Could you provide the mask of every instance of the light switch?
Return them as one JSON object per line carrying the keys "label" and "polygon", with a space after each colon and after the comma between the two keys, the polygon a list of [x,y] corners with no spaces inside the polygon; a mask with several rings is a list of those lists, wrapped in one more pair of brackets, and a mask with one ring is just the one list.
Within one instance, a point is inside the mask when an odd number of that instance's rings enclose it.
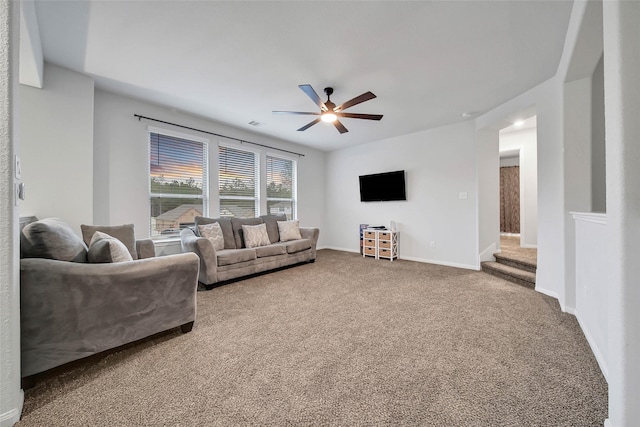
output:
{"label": "light switch", "polygon": [[17,180],[21,180],[21,161],[20,159],[16,154],[15,159],[15,177]]}
{"label": "light switch", "polygon": [[460,192],[459,195],[459,199],[464,200],[466,200],[468,197],[468,193],[466,192]]}
{"label": "light switch", "polygon": [[25,184],[23,183],[19,183],[18,186],[18,192],[17,190],[18,198],[21,200],[25,200]]}

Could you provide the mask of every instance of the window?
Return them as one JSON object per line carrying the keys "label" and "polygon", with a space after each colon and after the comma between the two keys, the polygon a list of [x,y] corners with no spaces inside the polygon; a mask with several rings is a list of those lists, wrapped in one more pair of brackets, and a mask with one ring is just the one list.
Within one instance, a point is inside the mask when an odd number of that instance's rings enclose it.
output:
{"label": "window", "polygon": [[252,218],[257,216],[259,203],[258,190],[258,168],[257,155],[253,152],[228,147],[220,146],[218,158],[219,166],[219,184],[220,216],[229,217]]}
{"label": "window", "polygon": [[208,209],[207,174],[208,165],[206,140],[192,139],[188,136],[184,138],[162,133],[149,131],[150,170],[150,234],[152,238],[177,236],[181,228],[193,225],[195,216],[206,216]]}
{"label": "window", "polygon": [[288,219],[293,219],[296,217],[295,212],[295,204],[296,188],[295,184],[296,168],[296,162],[267,155],[266,160],[267,200],[267,213],[272,214],[285,213]]}

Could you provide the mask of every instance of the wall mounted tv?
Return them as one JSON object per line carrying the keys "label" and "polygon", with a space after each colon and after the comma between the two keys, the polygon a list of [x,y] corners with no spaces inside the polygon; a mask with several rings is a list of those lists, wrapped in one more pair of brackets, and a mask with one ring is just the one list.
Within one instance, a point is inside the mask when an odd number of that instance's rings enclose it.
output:
{"label": "wall mounted tv", "polygon": [[405,170],[398,171],[359,176],[361,202],[387,201],[391,201],[406,200],[405,183]]}

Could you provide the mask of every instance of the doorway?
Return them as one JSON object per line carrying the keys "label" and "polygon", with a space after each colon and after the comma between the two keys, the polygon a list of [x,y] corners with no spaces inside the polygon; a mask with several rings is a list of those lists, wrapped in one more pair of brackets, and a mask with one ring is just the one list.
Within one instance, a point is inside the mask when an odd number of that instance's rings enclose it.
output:
{"label": "doorway", "polygon": [[500,233],[503,235],[520,235],[520,170],[518,157],[505,157],[500,159]]}
{"label": "doorway", "polygon": [[536,116],[532,115],[528,119],[522,120],[500,130],[499,135],[499,163],[500,168],[499,177],[499,196],[500,234],[504,236],[519,236],[520,246],[526,248],[537,248],[537,123]]}

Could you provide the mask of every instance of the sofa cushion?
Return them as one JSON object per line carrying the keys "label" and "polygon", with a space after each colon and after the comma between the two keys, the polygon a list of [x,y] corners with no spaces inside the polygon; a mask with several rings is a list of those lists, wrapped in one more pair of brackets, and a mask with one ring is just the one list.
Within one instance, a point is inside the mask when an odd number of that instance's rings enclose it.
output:
{"label": "sofa cushion", "polygon": [[81,229],[84,242],[88,247],[96,231],[108,234],[110,236],[117,239],[125,245],[131,256],[134,260],[138,259],[136,245],[135,233],[133,224],[129,224],[114,226],[88,225],[82,224]]}
{"label": "sofa cushion", "polygon": [[89,245],[88,256],[88,261],[91,263],[112,263],[134,261],[127,247],[118,239],[100,231],[95,231]]}
{"label": "sofa cushion", "polygon": [[200,236],[198,229],[198,225],[203,225],[210,224],[215,222],[219,223],[223,233],[224,241],[224,249],[235,249],[237,248],[232,227],[231,218],[211,218],[196,216],[194,220],[196,227],[196,234]]}
{"label": "sofa cushion", "polygon": [[266,225],[268,235],[271,243],[276,243],[280,241],[280,237],[279,232],[277,221],[286,221],[287,219],[285,214],[279,214],[277,215],[264,215],[260,216],[260,217]]}
{"label": "sofa cushion", "polygon": [[221,227],[219,222],[213,222],[215,223],[201,225],[197,226],[200,236],[204,237],[211,241],[215,250],[220,250],[224,249],[224,235]]}
{"label": "sofa cushion", "polygon": [[255,248],[257,258],[261,258],[273,256],[287,254],[286,246],[277,244],[273,245],[263,246]]}
{"label": "sofa cushion", "polygon": [[298,240],[292,240],[285,243],[284,244],[288,253],[290,254],[300,252],[311,248],[312,244],[311,240],[307,239],[300,239]]}
{"label": "sofa cushion", "polygon": [[24,227],[20,236],[21,248],[21,253],[24,258],[44,258],[64,261],[81,262],[83,263],[87,261],[87,247],[79,236],[75,234],[69,226],[60,220],[55,218],[46,218],[29,224]]}
{"label": "sofa cushion", "polygon": [[290,221],[277,221],[281,243],[287,241],[301,239],[302,237],[300,233],[298,220],[294,220]]}
{"label": "sofa cushion", "polygon": [[266,246],[270,244],[270,241],[267,232],[266,225],[263,223],[254,226],[242,225],[244,245],[248,248],[254,248],[262,246]]}
{"label": "sofa cushion", "polygon": [[220,266],[235,264],[242,262],[254,260],[256,259],[256,251],[253,249],[225,249],[217,252],[217,265]]}
{"label": "sofa cushion", "polygon": [[243,236],[242,225],[257,225],[262,223],[262,218],[240,218],[233,217],[231,220],[232,227],[235,240],[236,249],[245,248],[244,240]]}

